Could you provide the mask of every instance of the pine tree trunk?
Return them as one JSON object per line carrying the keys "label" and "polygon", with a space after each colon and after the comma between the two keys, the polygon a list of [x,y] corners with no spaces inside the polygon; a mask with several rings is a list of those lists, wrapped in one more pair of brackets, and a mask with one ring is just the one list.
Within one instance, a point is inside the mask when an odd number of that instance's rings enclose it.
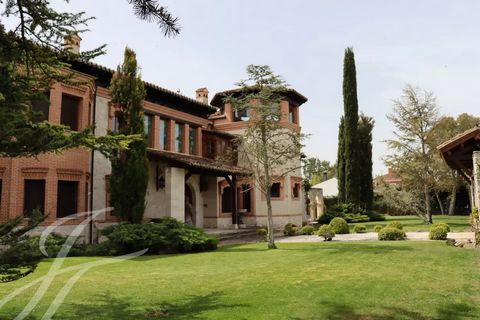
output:
{"label": "pine tree trunk", "polygon": [[450,199],[449,207],[448,211],[448,215],[451,216],[455,214],[456,202],[457,188],[456,184],[455,184],[452,189]]}
{"label": "pine tree trunk", "polygon": [[267,212],[267,227],[268,249],[277,249],[274,239],[274,232],[273,215],[271,201],[271,181],[268,150],[266,149],[267,144],[266,129],[263,125],[261,131],[263,147],[262,149],[264,162],[264,179],[266,183],[267,188],[266,192]]}
{"label": "pine tree trunk", "polygon": [[445,211],[444,206],[441,200],[440,196],[438,192],[435,192],[435,196],[440,209],[442,215],[445,215]]}

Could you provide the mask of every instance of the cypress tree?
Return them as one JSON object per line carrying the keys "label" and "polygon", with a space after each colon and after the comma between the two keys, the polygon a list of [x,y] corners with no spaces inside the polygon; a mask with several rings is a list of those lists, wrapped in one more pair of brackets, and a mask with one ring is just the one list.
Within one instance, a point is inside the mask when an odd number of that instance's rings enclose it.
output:
{"label": "cypress tree", "polygon": [[359,176],[357,135],[358,119],[358,110],[357,91],[356,74],[354,54],[351,48],[346,48],[344,60],[343,87],[344,113],[344,147],[345,169],[345,203],[352,203],[356,205],[360,205],[360,188],[359,184],[360,176]]}
{"label": "cypress tree", "polygon": [[337,165],[337,169],[338,191],[338,203],[345,203],[345,162],[344,151],[345,147],[344,144],[344,117],[342,116],[340,121],[338,137]]}
{"label": "cypress tree", "polygon": [[125,48],[123,66],[119,66],[111,81],[110,88],[113,103],[118,109],[116,115],[118,119],[118,133],[128,135],[141,135],[145,138],[132,142],[129,149],[120,151],[118,155],[112,159],[111,192],[111,199],[110,203],[114,208],[114,213],[122,219],[131,223],[141,223],[145,208],[145,198],[148,181],[147,143],[144,126],[143,101],[145,97],[145,89],[138,72],[136,56],[132,50]]}
{"label": "cypress tree", "polygon": [[364,207],[368,210],[372,209],[373,203],[373,195],[372,154],[372,133],[374,125],[374,121],[373,118],[361,114],[358,126],[358,138],[359,164],[360,172],[359,170],[360,182],[360,199]]}

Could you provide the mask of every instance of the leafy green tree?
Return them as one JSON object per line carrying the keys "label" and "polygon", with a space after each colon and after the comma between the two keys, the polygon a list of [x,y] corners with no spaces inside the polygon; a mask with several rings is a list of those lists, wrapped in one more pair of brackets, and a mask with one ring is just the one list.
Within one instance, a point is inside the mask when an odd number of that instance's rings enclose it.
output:
{"label": "leafy green tree", "polygon": [[310,157],[304,160],[303,169],[303,176],[312,186],[319,183],[323,181],[325,173],[328,179],[334,177],[335,173],[335,166],[332,166],[329,161],[324,160],[320,160],[319,158],[314,157]]}
{"label": "leafy green tree", "polygon": [[247,70],[247,79],[238,83],[242,90],[240,95],[231,95],[225,99],[225,103],[231,103],[236,111],[249,110],[251,115],[244,133],[234,140],[240,151],[238,155],[238,163],[252,170],[252,177],[255,181],[255,187],[265,194],[267,209],[268,248],[275,249],[272,209],[271,190],[272,185],[276,180],[301,167],[300,162],[302,142],[304,136],[299,132],[283,128],[281,122],[280,102],[284,97],[287,89],[285,81],[279,76],[274,74],[269,66],[248,65]]}
{"label": "leafy green tree", "polygon": [[116,157],[112,157],[111,194],[111,204],[114,208],[114,213],[126,221],[133,223],[141,223],[145,208],[145,197],[148,181],[147,144],[147,139],[145,135],[143,105],[146,92],[139,74],[135,53],[127,47],[124,54],[124,61],[113,76],[110,84],[111,101],[118,109],[116,114],[118,118],[118,133],[126,135],[143,135],[145,139],[132,142],[129,149],[121,151]]}
{"label": "leafy green tree", "polygon": [[423,193],[423,199],[424,209],[420,216],[427,222],[432,224],[431,201],[431,194],[433,190],[434,183],[433,176],[434,178],[431,158],[432,150],[429,145],[429,132],[434,128],[438,121],[438,110],[433,93],[408,85],[403,90],[403,95],[398,99],[394,100],[393,111],[386,117],[391,121],[395,128],[394,132],[395,138],[386,141],[388,147],[392,150],[393,154],[389,155],[385,160],[386,165],[394,169],[398,174],[402,180],[402,186],[413,193]]}
{"label": "leafy green tree", "polygon": [[343,75],[343,91],[344,113],[344,126],[343,130],[345,167],[345,189],[344,193],[345,197],[344,201],[358,205],[360,204],[359,164],[358,161],[358,123],[359,119],[358,114],[357,86],[356,79],[356,70],[353,50],[348,47],[345,51]]}
{"label": "leafy green tree", "polygon": [[368,210],[372,209],[374,193],[373,190],[373,180],[372,169],[373,165],[372,158],[372,133],[374,125],[374,121],[373,118],[361,114],[358,125],[358,159],[359,169],[358,173],[359,177],[360,193],[360,200],[363,206]]}

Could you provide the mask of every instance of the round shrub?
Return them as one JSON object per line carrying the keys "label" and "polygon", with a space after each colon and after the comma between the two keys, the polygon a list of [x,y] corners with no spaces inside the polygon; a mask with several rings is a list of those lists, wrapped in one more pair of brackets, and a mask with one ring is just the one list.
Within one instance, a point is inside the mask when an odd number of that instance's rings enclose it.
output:
{"label": "round shrub", "polygon": [[405,231],[401,230],[401,229],[389,227],[385,227],[378,232],[378,239],[381,240],[404,240],[406,239],[406,235]]}
{"label": "round shrub", "polygon": [[326,225],[322,225],[317,232],[317,235],[324,238],[326,242],[327,241],[331,241],[334,236],[335,238],[335,233],[330,226],[325,224]]}
{"label": "round shrub", "polygon": [[302,227],[299,232],[302,235],[313,235],[315,230],[314,231],[314,227],[310,225],[305,225],[307,226]]}
{"label": "round shrub", "polygon": [[430,229],[429,235],[429,239],[432,240],[446,240],[447,238],[447,234],[448,232],[445,226],[441,225],[433,225]]}
{"label": "round shrub", "polygon": [[345,219],[337,217],[333,219],[332,220],[329,225],[332,229],[332,231],[336,234],[348,234],[349,232],[349,227]]}
{"label": "round shrub", "polygon": [[386,227],[389,228],[396,228],[401,230],[403,229],[403,225],[399,222],[397,221],[393,221],[389,223],[388,223]]}
{"label": "round shrub", "polygon": [[256,230],[258,236],[259,235],[262,239],[262,241],[267,241],[267,237],[268,231],[266,228],[260,228]]}
{"label": "round shrub", "polygon": [[357,233],[366,233],[367,231],[367,229],[365,225],[362,224],[358,224],[354,226],[354,232]]}
{"label": "round shrub", "polygon": [[440,226],[444,227],[447,231],[448,232],[450,232],[451,231],[450,226],[446,223],[441,222],[439,223],[435,223],[431,226]]}
{"label": "round shrub", "polygon": [[287,223],[285,226],[283,231],[284,235],[288,236],[292,236],[296,235],[298,231],[298,227],[295,224],[291,223]]}
{"label": "round shrub", "polygon": [[374,230],[374,231],[378,233],[379,231],[383,229],[383,226],[381,225],[375,225]]}

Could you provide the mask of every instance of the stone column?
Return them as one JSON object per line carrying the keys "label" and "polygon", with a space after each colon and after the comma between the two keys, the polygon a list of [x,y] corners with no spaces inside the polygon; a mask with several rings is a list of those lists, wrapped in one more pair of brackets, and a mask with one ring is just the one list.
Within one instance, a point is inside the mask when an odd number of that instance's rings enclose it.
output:
{"label": "stone column", "polygon": [[184,169],[180,168],[171,167],[167,167],[165,171],[165,181],[166,203],[166,215],[172,217],[180,221],[184,222],[185,218],[185,174]]}
{"label": "stone column", "polygon": [[480,151],[474,151],[473,154],[473,177],[472,186],[474,205],[475,207],[479,208],[480,204]]}

